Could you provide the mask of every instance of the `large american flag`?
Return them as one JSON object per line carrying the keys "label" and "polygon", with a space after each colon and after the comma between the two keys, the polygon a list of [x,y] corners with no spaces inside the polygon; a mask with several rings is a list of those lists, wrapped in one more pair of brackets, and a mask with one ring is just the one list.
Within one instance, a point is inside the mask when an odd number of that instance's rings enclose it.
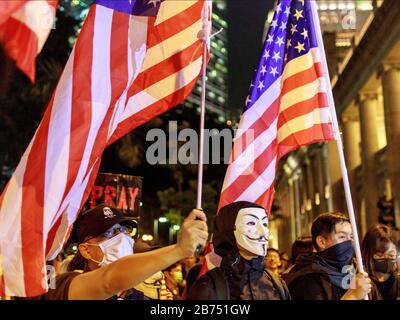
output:
{"label": "large american flag", "polygon": [[181,102],[191,91],[200,73],[202,62],[202,43],[196,35],[211,18],[211,1],[112,0],[96,0],[90,11],[41,123],[0,199],[0,259],[3,272],[0,276],[0,295],[19,296],[37,296],[47,291],[45,261],[55,257],[65,242],[79,211],[86,199],[97,175],[103,149],[138,126]]}
{"label": "large american flag", "polygon": [[315,1],[303,0],[283,0],[278,2],[273,20],[270,26],[260,62],[250,89],[243,115],[242,115],[222,190],[219,207],[237,201],[245,200],[261,204],[269,212],[272,204],[274,193],[274,181],[279,159],[289,152],[301,146],[321,141],[334,139],[327,90],[331,90],[329,76],[324,70],[325,56],[322,41],[318,38],[319,24]]}
{"label": "large american flag", "polygon": [[0,3],[0,42],[3,46],[8,56],[15,61],[16,65],[34,82],[36,73],[36,58],[42,49],[47,38],[50,32],[55,26],[55,17],[58,0],[2,0]]}

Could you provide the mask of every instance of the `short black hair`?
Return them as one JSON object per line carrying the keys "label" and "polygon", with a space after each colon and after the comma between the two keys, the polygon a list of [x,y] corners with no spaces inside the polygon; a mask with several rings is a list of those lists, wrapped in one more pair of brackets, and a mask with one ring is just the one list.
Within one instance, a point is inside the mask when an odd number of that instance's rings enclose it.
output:
{"label": "short black hair", "polygon": [[303,236],[305,237],[300,237],[296,239],[296,240],[293,244],[291,250],[292,259],[292,263],[295,263],[296,258],[301,254],[308,254],[313,252],[313,246],[312,237],[310,236]]}
{"label": "short black hair", "polygon": [[331,234],[335,229],[335,225],[339,223],[350,222],[349,218],[344,214],[340,212],[326,212],[328,213],[323,213],[316,218],[313,222],[311,227],[312,241],[314,247],[317,251],[321,251],[320,250],[317,244],[316,240],[318,236],[325,236]]}

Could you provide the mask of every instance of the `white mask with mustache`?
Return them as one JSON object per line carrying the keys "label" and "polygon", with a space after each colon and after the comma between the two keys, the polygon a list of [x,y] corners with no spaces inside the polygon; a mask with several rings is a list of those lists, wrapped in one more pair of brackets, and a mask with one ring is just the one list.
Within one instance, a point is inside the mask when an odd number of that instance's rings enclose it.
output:
{"label": "white mask with mustache", "polygon": [[269,234],[268,223],[268,218],[265,210],[261,208],[244,208],[239,211],[236,218],[234,234],[238,247],[242,248],[255,255],[260,256],[265,256],[267,251],[268,239]]}

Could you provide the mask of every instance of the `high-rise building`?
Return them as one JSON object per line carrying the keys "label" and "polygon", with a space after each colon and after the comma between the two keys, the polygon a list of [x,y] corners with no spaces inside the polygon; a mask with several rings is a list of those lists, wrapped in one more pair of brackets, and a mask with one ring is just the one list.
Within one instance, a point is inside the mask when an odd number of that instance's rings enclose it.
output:
{"label": "high-rise building", "polygon": [[[228,95],[228,44],[227,29],[228,25],[226,19],[226,1],[216,1],[213,5],[212,23],[213,25],[212,33],[217,33],[220,29],[224,30],[211,39],[211,57],[207,69],[206,96],[206,102],[207,112],[217,113],[221,122],[225,121],[227,111]],[[191,95],[183,102],[184,106],[191,108],[200,109],[201,86],[201,79],[200,77]]]}

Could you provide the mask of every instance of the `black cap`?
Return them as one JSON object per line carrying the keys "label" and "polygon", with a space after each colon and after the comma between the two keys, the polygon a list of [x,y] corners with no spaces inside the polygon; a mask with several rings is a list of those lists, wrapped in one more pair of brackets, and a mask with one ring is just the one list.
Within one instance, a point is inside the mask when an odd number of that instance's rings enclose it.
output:
{"label": "black cap", "polygon": [[127,225],[137,228],[137,222],[131,218],[125,216],[121,211],[114,207],[109,206],[105,204],[101,204],[92,209],[88,210],[84,212],[80,215],[75,223],[75,229],[74,231],[78,242],[81,243],[88,237],[96,237],[100,235],[116,224]]}

